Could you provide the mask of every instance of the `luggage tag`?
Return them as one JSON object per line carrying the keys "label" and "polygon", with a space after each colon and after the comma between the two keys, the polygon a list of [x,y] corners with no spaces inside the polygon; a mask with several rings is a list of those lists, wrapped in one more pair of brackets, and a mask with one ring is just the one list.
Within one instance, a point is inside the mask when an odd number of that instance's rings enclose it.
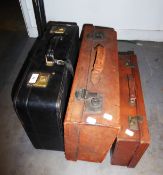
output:
{"label": "luggage tag", "polygon": [[105,113],[104,112],[103,118],[109,121],[112,121],[113,117],[111,114]]}
{"label": "luggage tag", "polygon": [[125,131],[125,135],[126,134],[131,137],[134,136],[134,132],[128,129],[126,129]]}
{"label": "luggage tag", "polygon": [[89,124],[95,125],[96,123],[96,119],[92,117],[87,117],[86,122]]}
{"label": "luggage tag", "polygon": [[[32,73],[32,74],[27,84],[28,86],[33,87],[46,88],[48,84],[50,78],[50,74],[48,73],[39,73],[35,72],[37,73]],[[55,74],[54,72],[53,75]]]}

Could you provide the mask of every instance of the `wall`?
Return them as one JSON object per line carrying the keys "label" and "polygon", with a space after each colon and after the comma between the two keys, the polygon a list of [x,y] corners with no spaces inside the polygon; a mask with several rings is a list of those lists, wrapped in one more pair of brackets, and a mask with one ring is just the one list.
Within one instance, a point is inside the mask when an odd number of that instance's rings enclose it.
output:
{"label": "wall", "polygon": [[27,31],[29,36],[32,37],[37,37],[38,34],[37,29],[35,18],[32,4],[32,0],[19,0],[20,6],[22,11],[22,15],[23,15]]}
{"label": "wall", "polygon": [[[95,25],[108,26],[113,27],[117,30],[118,34],[118,39],[139,40],[144,40],[163,41],[163,19],[162,21],[163,11],[162,9],[163,5],[163,1],[161,0],[102,0],[98,1],[92,0],[44,0],[47,20],[66,21],[74,21],[78,23],[81,30],[83,23],[92,23]],[[20,0],[26,2],[28,6],[28,15],[30,19],[31,25],[36,30],[35,20],[33,16],[33,10],[31,0]],[[36,36],[36,32],[32,33],[28,32],[30,36]]]}

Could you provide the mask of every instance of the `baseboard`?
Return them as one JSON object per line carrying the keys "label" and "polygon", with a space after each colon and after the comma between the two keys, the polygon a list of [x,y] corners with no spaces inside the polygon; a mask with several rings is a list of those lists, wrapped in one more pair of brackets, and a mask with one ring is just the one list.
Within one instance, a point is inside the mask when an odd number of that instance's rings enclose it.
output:
{"label": "baseboard", "polygon": [[[150,41],[154,41],[159,42],[163,41],[163,30],[158,31],[156,30],[140,30],[124,29],[116,29],[117,33],[117,36],[118,40],[137,40]],[[37,28],[28,28],[28,34],[30,37],[34,37],[34,38],[38,36]]]}
{"label": "baseboard", "polygon": [[30,37],[34,37],[34,38],[38,36],[38,32],[37,30],[36,23],[35,19],[34,14],[32,3],[32,1],[24,0],[19,0],[20,5],[22,12],[22,13],[26,27],[27,32],[29,36]]}
{"label": "baseboard", "polygon": [[117,36],[119,40],[136,40],[151,41],[162,42],[163,40],[163,30],[141,30],[125,29],[126,30],[120,29],[116,29],[117,33]]}
{"label": "baseboard", "polygon": [[38,37],[38,34],[37,27],[33,28],[35,27],[30,27],[32,28],[28,28],[27,30],[29,37],[34,38]]}
{"label": "baseboard", "polygon": [[[150,30],[132,29],[118,29],[117,27],[116,32],[117,30],[117,36],[119,40],[137,40],[152,41],[156,41],[160,42],[163,41],[163,30]],[[38,35],[34,13],[33,9],[32,2],[31,0],[19,0],[23,15],[26,26],[28,33],[29,37],[37,37]],[[82,27],[82,23],[85,23],[80,20],[78,21],[80,29],[80,31]],[[113,27],[115,26],[111,26],[109,27]]]}

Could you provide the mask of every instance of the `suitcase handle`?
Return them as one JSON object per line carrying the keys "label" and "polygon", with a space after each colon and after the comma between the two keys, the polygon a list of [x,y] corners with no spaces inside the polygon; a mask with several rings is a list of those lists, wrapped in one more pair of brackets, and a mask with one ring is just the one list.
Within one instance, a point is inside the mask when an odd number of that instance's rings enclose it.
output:
{"label": "suitcase handle", "polygon": [[105,59],[105,48],[101,45],[97,45],[95,48],[95,57],[92,71],[91,72],[91,81],[93,84],[97,84],[100,80],[100,77],[101,73],[103,70]]}
{"label": "suitcase handle", "polygon": [[133,75],[127,75],[128,80],[129,94],[129,102],[131,105],[135,105],[136,103],[136,96],[135,85],[135,81]]}

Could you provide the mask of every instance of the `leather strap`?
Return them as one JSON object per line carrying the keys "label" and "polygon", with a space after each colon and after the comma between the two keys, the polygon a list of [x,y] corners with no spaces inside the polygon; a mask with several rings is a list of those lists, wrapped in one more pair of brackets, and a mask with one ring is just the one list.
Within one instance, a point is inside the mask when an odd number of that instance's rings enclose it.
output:
{"label": "leather strap", "polygon": [[135,105],[136,103],[136,95],[135,86],[135,82],[134,78],[132,74],[131,74],[127,76],[128,80],[129,94],[129,101],[131,105]]}
{"label": "leather strap", "polygon": [[105,48],[101,45],[97,45],[95,48],[95,58],[93,68],[91,72],[91,81],[93,84],[97,84],[100,80],[101,72],[103,71],[105,59]]}

